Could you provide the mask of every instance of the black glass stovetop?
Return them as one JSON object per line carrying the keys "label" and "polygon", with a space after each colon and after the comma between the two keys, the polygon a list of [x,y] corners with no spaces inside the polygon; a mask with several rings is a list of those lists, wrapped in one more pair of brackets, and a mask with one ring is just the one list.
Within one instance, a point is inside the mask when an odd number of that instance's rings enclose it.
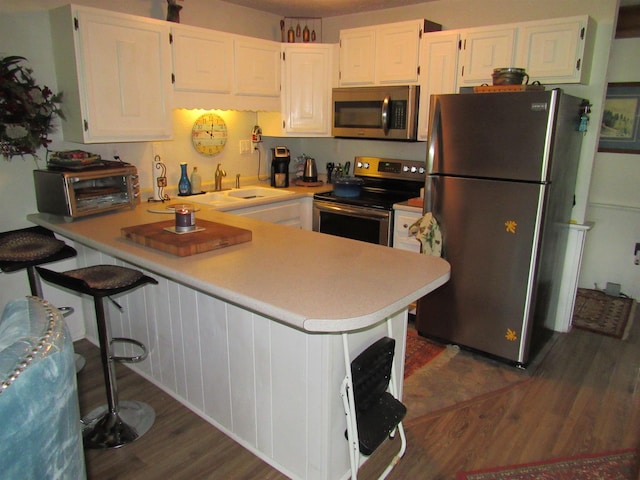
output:
{"label": "black glass stovetop", "polygon": [[407,185],[401,190],[389,190],[382,188],[370,187],[364,186],[361,190],[359,197],[340,197],[335,195],[334,192],[318,193],[314,195],[315,199],[323,200],[331,202],[379,209],[384,210],[392,210],[395,203],[399,203],[415,197],[419,196],[422,183],[412,185]]}

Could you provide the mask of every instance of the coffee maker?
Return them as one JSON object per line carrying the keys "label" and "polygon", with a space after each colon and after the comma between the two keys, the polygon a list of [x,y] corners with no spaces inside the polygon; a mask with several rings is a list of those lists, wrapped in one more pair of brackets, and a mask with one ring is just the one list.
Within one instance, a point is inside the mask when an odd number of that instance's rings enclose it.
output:
{"label": "coffee maker", "polygon": [[285,188],[289,186],[289,175],[290,153],[286,146],[277,146],[271,149],[272,154],[271,173],[271,186],[278,188]]}

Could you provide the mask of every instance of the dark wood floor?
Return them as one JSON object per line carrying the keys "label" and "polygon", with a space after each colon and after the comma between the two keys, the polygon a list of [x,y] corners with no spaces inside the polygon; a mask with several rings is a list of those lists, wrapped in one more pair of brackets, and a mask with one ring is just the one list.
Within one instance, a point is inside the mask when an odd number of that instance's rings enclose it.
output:
{"label": "dark wood floor", "polygon": [[[575,329],[560,338],[546,356],[530,380],[474,401],[412,419],[406,423],[408,452],[390,475],[389,479],[454,479],[456,472],[613,450],[640,447],[640,309],[637,309],[634,324],[629,337],[624,341]],[[118,380],[121,397],[145,401],[155,407],[157,418],[152,430],[138,441],[119,449],[86,452],[88,476],[94,480],[121,479],[279,479],[285,477],[238,445],[160,390],[125,367],[118,366]],[[97,348],[85,340],[76,342],[76,350],[87,358],[87,367],[78,375],[81,410],[84,414],[104,402],[104,390]],[[395,446],[393,441],[382,452],[376,452],[359,478],[373,478],[370,474]]]}

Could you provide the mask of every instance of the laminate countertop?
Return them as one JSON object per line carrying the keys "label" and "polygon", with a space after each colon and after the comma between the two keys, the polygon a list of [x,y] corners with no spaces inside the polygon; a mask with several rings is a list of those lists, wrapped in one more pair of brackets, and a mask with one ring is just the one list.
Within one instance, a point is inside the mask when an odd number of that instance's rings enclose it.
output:
{"label": "laminate countertop", "polygon": [[121,236],[121,228],[168,220],[166,215],[148,212],[146,203],[134,208],[68,222],[62,217],[42,213],[27,215],[30,221],[53,231],[59,235],[185,285],[299,329],[310,332],[344,332],[367,328],[400,311],[416,300],[445,283],[450,277],[450,266],[445,260],[372,244],[270,223],[209,209],[197,211],[196,218],[252,230],[252,241],[186,257],[178,257],[130,241]]}

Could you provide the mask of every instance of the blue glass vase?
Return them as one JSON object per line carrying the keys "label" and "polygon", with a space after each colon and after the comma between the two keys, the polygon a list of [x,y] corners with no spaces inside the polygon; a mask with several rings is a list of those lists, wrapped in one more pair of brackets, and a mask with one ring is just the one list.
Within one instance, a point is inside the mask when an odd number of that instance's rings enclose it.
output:
{"label": "blue glass vase", "polygon": [[178,185],[178,191],[179,195],[191,195],[192,191],[191,190],[191,183],[188,177],[187,168],[187,163],[180,163],[181,171],[181,176]]}

